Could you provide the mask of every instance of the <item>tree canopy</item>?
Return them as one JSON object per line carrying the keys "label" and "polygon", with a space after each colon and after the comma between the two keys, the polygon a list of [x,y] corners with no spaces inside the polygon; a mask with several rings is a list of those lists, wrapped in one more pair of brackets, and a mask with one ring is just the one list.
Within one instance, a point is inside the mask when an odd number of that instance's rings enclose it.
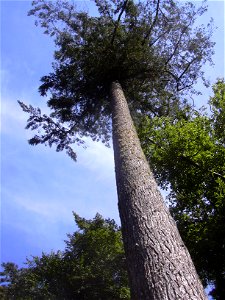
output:
{"label": "tree canopy", "polygon": [[41,257],[33,257],[27,260],[27,268],[19,268],[13,263],[3,263],[3,272],[1,272],[1,282],[4,283],[0,291],[2,294],[2,299],[19,299],[23,300],[34,299],[94,299],[99,300],[112,299],[130,299],[130,295],[123,247],[120,228],[116,224],[114,220],[108,219],[104,219],[98,213],[93,220],[84,219],[74,214],[75,221],[78,227],[76,232],[68,235],[69,240],[66,241],[66,247],[64,251],[59,251],[48,254],[43,253]]}
{"label": "tree canopy", "polygon": [[39,129],[39,133],[29,140],[32,145],[41,144],[56,145],[57,152],[65,149],[72,158],[76,160],[76,155],[71,147],[72,143],[83,144],[83,136],[88,136],[95,140],[100,140],[108,145],[111,134],[111,111],[109,95],[109,86],[112,81],[119,80],[127,97],[135,121],[140,114],[157,115],[170,115],[176,113],[176,108],[185,106],[184,96],[187,90],[194,91],[193,86],[199,77],[206,83],[201,67],[206,61],[211,61],[211,56],[213,52],[213,44],[210,40],[212,32],[211,25],[195,27],[195,20],[207,10],[206,5],[196,8],[193,3],[181,3],[171,0],[151,0],[135,2],[131,0],[95,0],[94,2],[98,10],[98,16],[91,16],[87,12],[81,11],[68,1],[53,1],[40,0],[33,2],[33,7],[28,14],[37,17],[36,24],[40,24],[48,35],[53,36],[56,47],[54,55],[53,71],[48,75],[42,77],[42,83],[39,90],[42,96],[51,96],[47,103],[52,111],[50,116],[42,115],[40,110],[19,102],[25,112],[31,113],[26,127],[34,130]]}
{"label": "tree canopy", "polygon": [[176,119],[172,117],[153,118],[145,117],[139,130],[139,134],[145,154],[151,165],[156,178],[161,187],[169,190],[168,198],[171,212],[177,223],[180,233],[190,252],[198,272],[204,284],[214,284],[214,290],[210,293],[217,299],[225,299],[225,293],[224,285],[225,279],[225,253],[224,249],[225,241],[225,143],[224,135],[225,117],[225,82],[221,79],[213,86],[214,94],[209,101],[211,113],[207,115],[206,111],[188,111],[185,118]]}

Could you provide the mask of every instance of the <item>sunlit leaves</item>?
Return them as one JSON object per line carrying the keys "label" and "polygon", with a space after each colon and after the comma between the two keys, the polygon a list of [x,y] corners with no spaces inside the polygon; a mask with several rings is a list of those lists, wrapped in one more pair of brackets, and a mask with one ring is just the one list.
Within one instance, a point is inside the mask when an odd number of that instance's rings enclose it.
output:
{"label": "sunlit leaves", "polygon": [[209,104],[210,104],[213,115],[214,116],[212,116],[216,133],[220,143],[222,143],[225,147],[225,84],[224,79],[219,79],[215,85],[213,86],[214,96],[210,98]]}
{"label": "sunlit leaves", "polygon": [[145,117],[139,127],[139,135],[141,139],[143,148],[152,167],[156,178],[162,188],[168,189],[169,195],[170,210],[176,221],[182,237],[188,247],[193,259],[198,272],[206,286],[207,283],[212,283],[216,286],[212,293],[216,299],[224,299],[225,295],[224,283],[225,261],[225,252],[224,250],[225,240],[225,153],[224,134],[225,108],[224,104],[225,86],[224,80],[218,80],[213,87],[214,95],[209,102],[212,114],[208,115],[203,111],[185,110],[176,117],[171,117],[153,118]]}

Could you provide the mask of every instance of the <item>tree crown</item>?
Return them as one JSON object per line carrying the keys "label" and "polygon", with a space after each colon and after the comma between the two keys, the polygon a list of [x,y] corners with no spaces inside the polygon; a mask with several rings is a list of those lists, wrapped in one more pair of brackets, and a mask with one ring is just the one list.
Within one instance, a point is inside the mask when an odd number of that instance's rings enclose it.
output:
{"label": "tree crown", "polygon": [[39,89],[41,95],[45,96],[50,93],[48,104],[52,111],[50,117],[42,116],[40,111],[21,104],[23,109],[31,114],[27,127],[33,129],[39,127],[43,129],[43,135],[36,136],[30,140],[30,144],[47,143],[51,145],[56,142],[58,151],[66,148],[72,157],[76,158],[68,144],[82,141],[82,137],[89,136],[94,140],[100,140],[107,144],[111,134],[111,113],[109,91],[111,82],[118,80],[124,89],[133,116],[140,114],[157,115],[174,114],[177,107],[182,105],[178,102],[188,89],[192,88],[198,77],[204,78],[201,68],[202,64],[211,58],[213,44],[210,40],[211,32],[210,25],[206,30],[203,26],[194,27],[195,19],[207,9],[204,5],[197,9],[192,3],[180,4],[172,0],[151,0],[135,2],[131,0],[94,0],[95,4],[98,10],[98,16],[92,16],[85,12],[79,10],[67,1],[50,1],[40,0],[34,2],[29,14],[37,17],[41,26],[45,29],[45,33],[54,36],[56,47],[52,72],[41,79],[42,83]]}
{"label": "tree crown", "polygon": [[10,262],[2,264],[3,270],[0,274],[1,278],[1,282],[5,284],[0,292],[4,296],[0,299],[38,299],[94,299],[98,300],[105,299],[130,299],[130,291],[128,285],[128,280],[121,231],[113,219],[104,219],[101,215],[97,214],[92,220],[85,219],[74,213],[75,222],[78,227],[77,231],[72,234],[68,234],[68,239],[66,242],[66,247],[64,251],[51,252],[50,254],[42,253],[41,257],[35,256],[27,260],[27,268],[21,268]]}

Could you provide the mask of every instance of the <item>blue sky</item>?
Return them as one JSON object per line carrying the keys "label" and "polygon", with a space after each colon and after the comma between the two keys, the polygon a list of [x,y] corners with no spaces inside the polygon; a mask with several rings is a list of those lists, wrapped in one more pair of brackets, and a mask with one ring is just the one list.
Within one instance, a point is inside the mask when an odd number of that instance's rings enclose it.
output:
{"label": "blue sky", "polygon": [[[45,98],[41,98],[37,92],[40,77],[47,74],[51,69],[52,56],[54,47],[52,40],[47,36],[43,34],[41,29],[34,26],[34,19],[27,16],[27,12],[30,8],[30,1],[6,1],[1,1],[1,261],[13,261],[19,264],[23,263],[31,255],[40,255],[42,251],[47,252],[64,248],[64,241],[67,233],[72,233],[75,229],[72,210],[87,218],[93,218],[97,211],[105,217],[113,218],[119,222],[112,150],[99,143],[89,142],[88,149],[77,148],[79,162],[75,163],[63,153],[57,153],[52,149],[42,146],[33,147],[27,144],[27,140],[32,134],[24,129],[27,117],[21,110],[17,103],[17,100],[40,107],[45,111]],[[209,1],[209,12],[200,21],[206,24],[212,16],[218,28],[215,33],[213,38],[217,43],[215,48],[214,67],[205,66],[207,77],[213,82],[219,77],[224,77],[224,1]],[[204,94],[195,101],[199,105],[207,102],[211,90],[203,90]],[[86,9],[89,5],[90,1],[79,1]]]}

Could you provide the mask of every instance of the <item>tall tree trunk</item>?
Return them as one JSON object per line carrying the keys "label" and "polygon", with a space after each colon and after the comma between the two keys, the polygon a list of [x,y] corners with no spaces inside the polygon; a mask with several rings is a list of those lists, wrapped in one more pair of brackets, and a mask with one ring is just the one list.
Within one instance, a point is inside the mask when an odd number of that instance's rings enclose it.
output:
{"label": "tall tree trunk", "polygon": [[132,120],[126,100],[119,82],[113,82],[111,86],[112,117],[113,121],[113,141],[118,201],[125,251],[127,260],[132,299],[139,300],[188,300],[207,299],[204,290],[197,274],[189,253],[181,239],[175,223],[170,214],[159,191],[143,152]]}

